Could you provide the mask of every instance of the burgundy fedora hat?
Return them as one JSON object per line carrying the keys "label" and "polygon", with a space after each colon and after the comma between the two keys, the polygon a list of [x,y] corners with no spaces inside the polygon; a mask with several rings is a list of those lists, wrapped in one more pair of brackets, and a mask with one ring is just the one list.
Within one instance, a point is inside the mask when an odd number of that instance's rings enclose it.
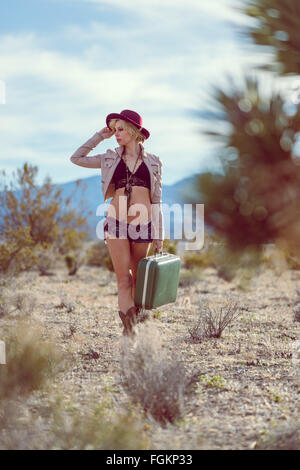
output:
{"label": "burgundy fedora hat", "polygon": [[146,129],[143,127],[142,118],[137,112],[130,110],[122,110],[120,114],[114,113],[109,114],[106,118],[106,124],[108,128],[109,126],[110,128],[109,123],[112,119],[120,119],[128,122],[136,126],[145,137],[147,140],[150,135],[150,132]]}

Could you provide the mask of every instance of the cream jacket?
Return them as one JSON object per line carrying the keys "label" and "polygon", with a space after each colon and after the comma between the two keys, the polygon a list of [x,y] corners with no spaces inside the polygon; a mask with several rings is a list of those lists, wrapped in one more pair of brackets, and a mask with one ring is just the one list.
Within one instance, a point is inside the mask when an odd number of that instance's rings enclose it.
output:
{"label": "cream jacket", "polygon": [[[93,136],[77,149],[70,158],[71,162],[77,165],[88,168],[101,168],[102,182],[102,190],[104,201],[115,195],[115,185],[111,181],[115,170],[121,158],[123,146],[119,146],[113,150],[108,150],[103,154],[99,154],[87,157],[87,154],[102,141],[104,140],[97,131]],[[149,170],[151,186],[150,191],[150,196],[152,219],[154,227],[154,239],[164,240],[164,229],[162,209],[161,207],[162,201],[162,164],[160,158],[153,154],[146,152],[142,144],[140,144],[142,148],[142,158]]]}

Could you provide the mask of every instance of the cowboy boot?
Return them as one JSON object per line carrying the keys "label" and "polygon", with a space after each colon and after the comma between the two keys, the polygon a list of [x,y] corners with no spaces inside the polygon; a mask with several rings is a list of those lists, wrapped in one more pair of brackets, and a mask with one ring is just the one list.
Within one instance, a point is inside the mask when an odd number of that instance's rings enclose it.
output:
{"label": "cowboy boot", "polygon": [[133,327],[136,323],[136,318],[135,314],[134,307],[129,308],[126,314],[122,313],[124,312],[119,311],[119,315],[122,321],[124,327],[123,331],[123,335],[133,337],[135,334]]}
{"label": "cowboy boot", "polygon": [[134,332],[133,328],[136,324],[137,322],[136,307],[134,307],[136,306],[130,307],[126,313],[125,315],[122,311],[119,311],[119,315],[122,321],[124,327],[123,331],[123,335],[129,336],[133,337],[135,333]]}
{"label": "cowboy boot", "polygon": [[137,307],[135,306],[131,306],[133,307],[129,308],[126,314],[126,316],[128,316],[130,320],[130,324],[132,325],[133,328],[137,323],[137,318],[138,314]]}
{"label": "cowboy boot", "polygon": [[127,316],[121,311],[119,311],[119,316],[122,322],[124,327],[123,330],[123,335],[126,335],[127,331],[126,326],[125,316]]}
{"label": "cowboy boot", "polygon": [[137,320],[138,322],[138,317],[140,313],[141,309],[141,307],[137,306],[136,307],[136,314]]}

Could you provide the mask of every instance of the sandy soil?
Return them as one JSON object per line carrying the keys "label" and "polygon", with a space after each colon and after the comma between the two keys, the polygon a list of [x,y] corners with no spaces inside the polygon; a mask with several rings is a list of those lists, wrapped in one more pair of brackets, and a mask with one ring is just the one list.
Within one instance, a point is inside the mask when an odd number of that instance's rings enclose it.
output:
{"label": "sandy soil", "polygon": [[[141,330],[147,324],[159,331],[166,348],[177,353],[188,370],[198,370],[203,377],[193,401],[193,408],[179,424],[163,427],[153,421],[146,427],[151,449],[252,449],[260,438],[283,424],[293,423],[299,419],[300,393],[300,365],[295,358],[294,350],[296,342],[300,340],[300,323],[293,321],[293,310],[300,284],[300,272],[290,270],[279,274],[270,270],[263,271],[247,285],[241,285],[238,279],[228,282],[218,277],[215,269],[206,269],[201,274],[201,278],[191,285],[179,285],[177,302],[150,311],[150,320],[138,326]],[[70,368],[57,376],[52,389],[62,391],[65,396],[70,396],[83,406],[90,396],[102,398],[108,390],[113,400],[113,412],[128,403],[129,397],[120,385],[120,344],[122,340],[122,327],[118,316],[117,287],[114,275],[103,268],[82,266],[75,276],[69,276],[63,266],[53,270],[53,276],[41,276],[36,272],[22,273],[16,281],[16,289],[21,289],[36,298],[36,303],[29,316],[29,322],[34,325],[40,324],[45,336],[49,338],[72,357]],[[212,306],[222,305],[228,296],[238,302],[241,314],[234,324],[226,329],[220,339],[212,339],[199,343],[192,343],[189,330],[195,323],[203,305],[208,302]],[[35,414],[42,413],[44,395],[35,391],[26,401],[26,406]],[[18,323],[18,315],[6,315],[0,319],[0,326]]]}

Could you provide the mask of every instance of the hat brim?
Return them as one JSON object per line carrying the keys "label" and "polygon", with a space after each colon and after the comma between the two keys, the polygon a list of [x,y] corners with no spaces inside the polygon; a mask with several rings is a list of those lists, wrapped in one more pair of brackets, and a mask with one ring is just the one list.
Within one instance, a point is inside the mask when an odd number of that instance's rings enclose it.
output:
{"label": "hat brim", "polygon": [[118,119],[126,121],[132,124],[144,135],[146,139],[148,139],[150,135],[150,132],[146,129],[142,127],[141,129],[137,126],[135,122],[129,118],[126,117],[117,113],[110,113],[106,118],[106,124],[110,129],[109,122],[113,119]]}

